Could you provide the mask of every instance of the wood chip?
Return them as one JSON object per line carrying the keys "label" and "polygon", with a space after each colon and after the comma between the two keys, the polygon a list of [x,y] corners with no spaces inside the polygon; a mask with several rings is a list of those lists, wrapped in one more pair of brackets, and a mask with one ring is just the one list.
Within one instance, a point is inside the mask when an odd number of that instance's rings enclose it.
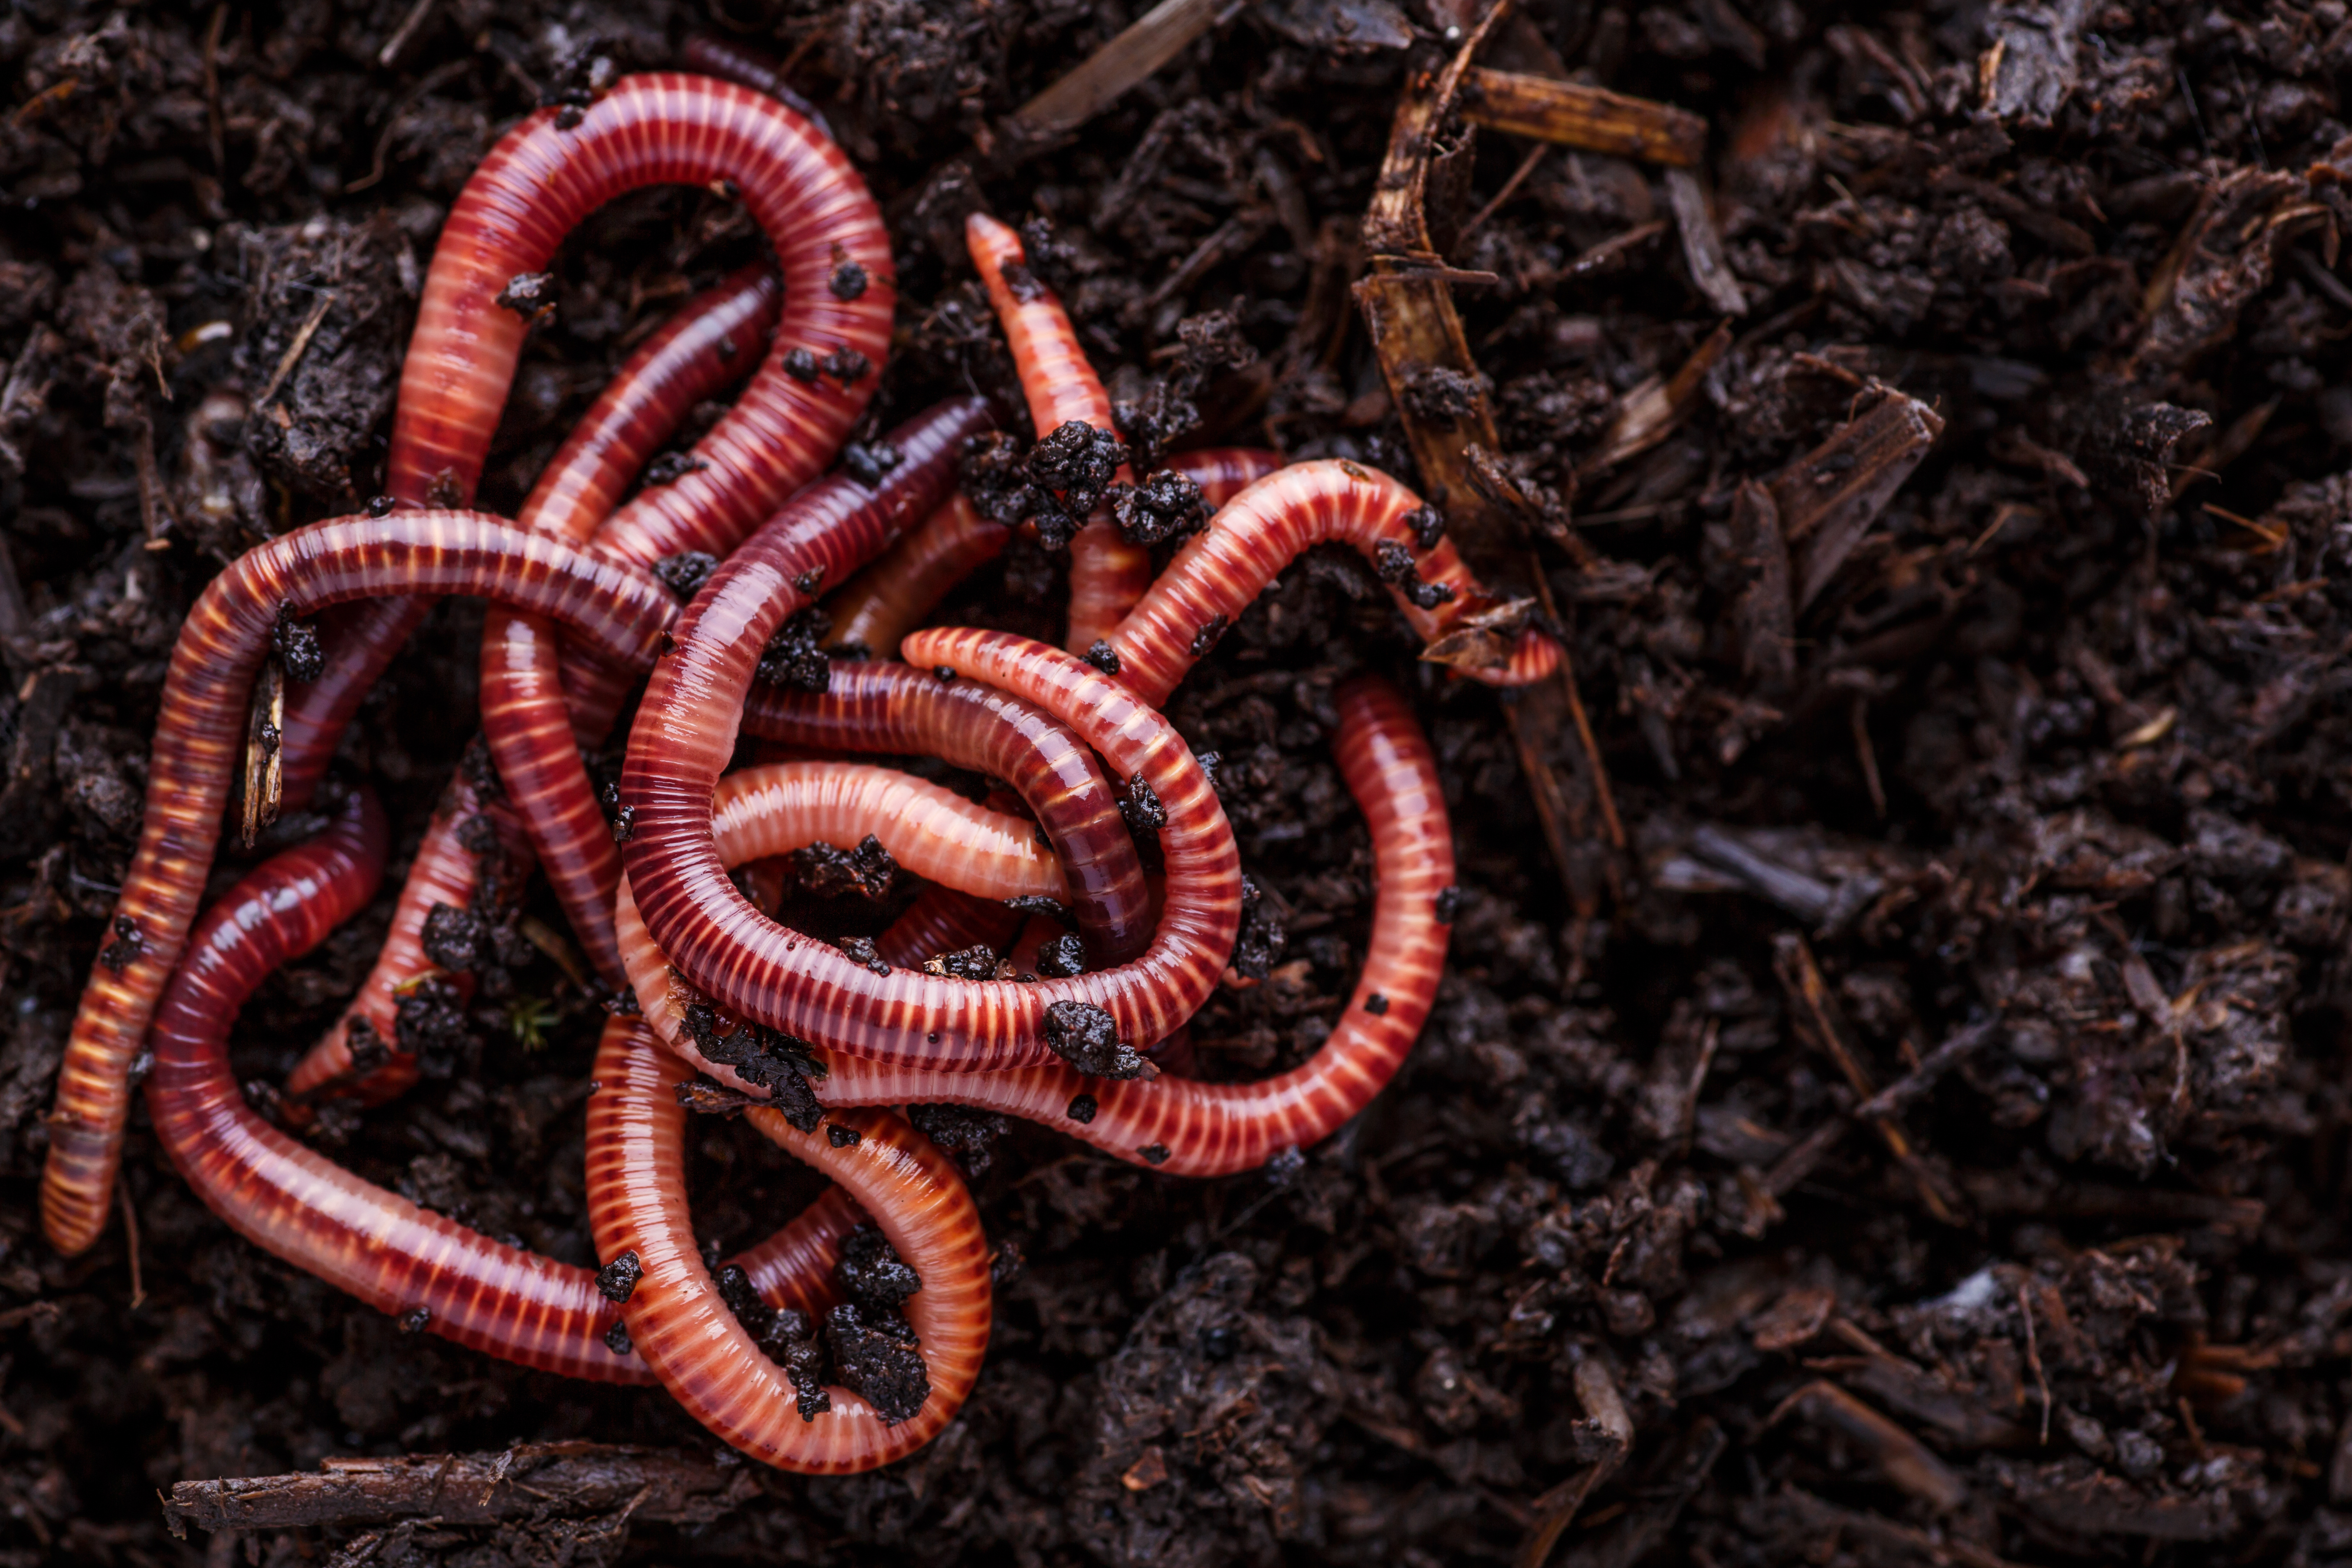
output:
{"label": "wood chip", "polygon": [[711,1523],[759,1489],[756,1467],[739,1459],[728,1464],[680,1452],[583,1443],[523,1444],[501,1453],[324,1460],[318,1473],[179,1482],[163,1503],[165,1523],[180,1538],[190,1525],[210,1531],[385,1523],[406,1518],[432,1517],[455,1527],[549,1515],[582,1517],[631,1510],[634,1518],[697,1525]]}
{"label": "wood chip", "polygon": [[1006,124],[1016,140],[1032,144],[1068,134],[1085,124],[1133,88],[1152,75],[1211,27],[1231,0],[1163,0],[1072,70],[1024,104]]}
{"label": "wood chip", "polygon": [[1580,150],[1681,167],[1696,166],[1704,153],[1707,125],[1701,117],[1674,107],[1581,84],[1500,70],[1475,68],[1467,72],[1457,108],[1464,118],[1485,128]]}
{"label": "wood chip", "polygon": [[1664,178],[1669,202],[1682,239],[1685,259],[1694,283],[1714,310],[1731,317],[1747,313],[1746,298],[1725,257],[1708,196],[1697,175],[1687,169],[1668,169]]}

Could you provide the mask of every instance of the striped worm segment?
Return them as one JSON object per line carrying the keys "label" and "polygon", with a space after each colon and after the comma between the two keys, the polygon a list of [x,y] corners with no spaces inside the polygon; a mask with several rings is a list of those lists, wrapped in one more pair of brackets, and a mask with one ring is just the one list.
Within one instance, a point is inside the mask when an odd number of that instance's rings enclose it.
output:
{"label": "striped worm segment", "polygon": [[[1003,633],[929,630],[908,638],[907,652],[924,668],[998,686],[1053,714],[1103,756],[1118,777],[1141,779],[1166,815],[1159,833],[1168,882],[1160,924],[1145,952],[1129,964],[1034,984],[963,981],[903,969],[878,975],[839,951],[780,926],[756,910],[729,879],[713,834],[709,791],[732,743],[667,721],[667,704],[683,692],[683,682],[641,708],[624,795],[637,806],[636,835],[628,847],[629,884],[654,943],[688,980],[727,1012],[834,1049],[893,1064],[987,1071],[1055,1060],[1043,1037],[1047,1009],[1066,1001],[1107,1010],[1118,1038],[1140,1049],[1186,1022],[1215,987],[1232,951],[1239,921],[1241,872],[1231,827],[1192,751],[1165,720],[1098,669],[1043,645]],[[656,686],[685,666],[683,656],[656,668]]]}
{"label": "striped worm segment", "polygon": [[[563,237],[593,209],[625,192],[660,184],[731,186],[773,246],[787,306],[765,362],[704,454],[713,465],[660,490],[635,510],[628,531],[651,547],[641,562],[691,546],[661,542],[714,521],[741,532],[828,462],[871,396],[876,377],[849,371],[879,364],[887,350],[895,291],[887,231],[863,181],[836,146],[802,115],[755,90],[705,77],[664,73],[626,76],[588,109],[543,108],[509,132],[480,163],[451,209],[431,263],[405,361],[386,467],[385,491],[403,506],[462,506],[471,501],[533,313],[499,301],[512,283],[547,268]],[[419,599],[394,599],[354,612],[334,627],[326,675],[289,694],[283,764],[288,802],[304,800],[361,700],[428,607]],[[854,295],[831,286],[846,262],[865,282]],[[790,372],[803,364],[842,368],[802,382]]]}
{"label": "striped worm segment", "polygon": [[875,1217],[894,1248],[923,1281],[904,1310],[919,1341],[930,1387],[915,1415],[891,1426],[867,1400],[844,1387],[830,1387],[831,1408],[803,1421],[792,1385],[727,1309],[701,1259],[686,1199],[685,1118],[673,1089],[682,1070],[640,1023],[616,1018],[606,1027],[598,1055],[588,1122],[588,1196],[598,1256],[610,1259],[635,1251],[644,1271],[624,1311],[637,1351],[685,1410],[730,1446],[775,1468],[811,1474],[846,1474],[887,1464],[927,1444],[960,1409],[978,1373],[992,1317],[989,1247],[971,1196],[945,1155],[903,1120],[884,1111],[845,1111],[830,1119],[856,1138],[838,1148],[824,1129],[804,1134],[763,1108],[745,1113],[761,1132],[822,1173]]}
{"label": "striped worm segment", "polygon": [[281,613],[301,615],[331,604],[395,593],[479,594],[558,617],[614,659],[649,662],[677,610],[662,584],[475,512],[414,511],[316,523],[258,546],[211,582],[184,621],[166,677],[151,761],[142,837],[114,911],[117,938],[94,962],[59,1072],[41,1199],[45,1233],[67,1255],[84,1251],[106,1224],[128,1102],[127,1076],[165,983],[176,964],[217,845],[221,816],[247,731],[248,695]]}
{"label": "striped worm segment", "polygon": [[1118,805],[1091,752],[1071,729],[1016,698],[976,682],[940,682],[934,672],[896,663],[844,662],[834,666],[826,692],[756,689],[745,709],[745,728],[755,735],[826,751],[929,756],[1007,783],[1031,810],[1059,858],[1070,889],[1066,895],[1096,966],[1124,963],[1139,955],[1150,942],[1153,918],[1150,893]]}
{"label": "striped worm segment", "polygon": [[[1254,483],[1217,512],[1204,531],[1190,539],[1108,639],[1119,662],[1120,678],[1148,703],[1161,704],[1202,655],[1286,566],[1316,543],[1340,542],[1353,546],[1379,570],[1389,561],[1409,560],[1420,580],[1451,595],[1429,610],[1407,598],[1407,584],[1391,584],[1391,595],[1417,635],[1429,644],[1462,627],[1467,618],[1496,605],[1469,573],[1449,540],[1421,551],[1409,519],[1421,509],[1420,498],[1386,475],[1340,458],[1292,464]],[[1559,647],[1531,626],[1518,633],[1507,663],[1467,672],[1486,684],[1524,685],[1558,668]]]}
{"label": "striped worm segment", "polygon": [[[974,212],[966,222],[967,246],[1003,326],[1039,439],[1071,421],[1082,422],[1116,436],[1109,397],[1080,346],[1069,315],[1051,290],[1026,272],[1024,247],[1015,230],[983,213]],[[1068,647],[1081,654],[1108,632],[1142,595],[1151,581],[1151,552],[1122,537],[1107,508],[1098,510],[1070,541]],[[1122,465],[1116,477],[1131,482],[1131,472]]]}
{"label": "striped worm segment", "polygon": [[[960,494],[826,601],[835,624],[827,646],[836,648],[864,647],[873,658],[893,658],[904,636],[916,627],[972,570],[1001,554],[1015,531],[982,516]],[[1161,466],[1194,481],[1213,511],[1254,481],[1281,466],[1280,455],[1265,448],[1210,448],[1168,456]]]}
{"label": "striped worm segment", "polygon": [[[609,918],[619,858],[577,747],[604,742],[632,682],[625,673],[575,655],[566,659],[552,624],[501,608],[485,622],[481,660],[482,724],[513,811],[588,957],[608,984],[619,984],[622,971]],[[591,547],[627,564],[648,566],[658,557],[632,558],[604,537],[619,525],[612,511],[625,486],[698,403],[748,370],[776,318],[778,286],[765,268],[745,268],[688,304],[624,366],[543,474],[518,521],[522,527]],[[731,491],[755,487],[750,470],[726,466],[723,420],[693,455]],[[751,515],[740,505],[714,518],[709,535],[682,546],[721,554],[737,541],[721,523]]]}
{"label": "striped worm segment", "polygon": [[1407,703],[1386,683],[1369,679],[1349,683],[1334,694],[1340,719],[1334,751],[1344,782],[1371,827],[1377,898],[1370,946],[1360,975],[1331,1034],[1308,1062],[1255,1084],[1206,1083],[1166,1073],[1152,1080],[1105,1081],[1060,1066],[983,1074],[891,1068],[839,1055],[830,1058],[828,1076],[811,1082],[821,1102],[832,1106],[946,1102],[1016,1115],[1061,1130],[1121,1159],[1178,1175],[1209,1177],[1257,1167],[1280,1150],[1317,1143],[1361,1110],[1391,1079],[1423,1027],[1442,974],[1449,931],[1440,916],[1439,896],[1454,884],[1454,858],[1434,757]]}

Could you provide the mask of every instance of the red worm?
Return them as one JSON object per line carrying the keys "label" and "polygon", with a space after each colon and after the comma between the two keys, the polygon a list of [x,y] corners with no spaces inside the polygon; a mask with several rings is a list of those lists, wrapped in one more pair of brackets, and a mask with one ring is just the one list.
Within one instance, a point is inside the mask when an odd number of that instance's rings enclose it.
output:
{"label": "red worm", "polygon": [[680,50],[680,63],[689,70],[730,81],[780,100],[829,136],[831,132],[822,112],[786,83],[780,63],[764,52],[737,40],[704,34],[688,37]]}
{"label": "red worm", "polygon": [[[1000,814],[909,774],[871,765],[830,762],[796,762],[752,767],[726,775],[715,793],[711,826],[720,859],[731,868],[817,843],[854,843],[870,831],[907,870],[970,895],[999,901],[1040,896],[1066,901],[1062,868],[1035,840],[1029,819]],[[731,1084],[761,1092],[727,1069],[707,1062],[681,1037],[681,1016],[695,999],[674,985],[671,968],[648,937],[626,880],[619,890],[615,917],[629,965],[628,978],[648,1023],[672,1049]]]}
{"label": "red worm", "polygon": [[[604,1033],[589,1108],[587,1183],[593,1228],[600,1258],[635,1253],[644,1271],[623,1310],[636,1348],[679,1404],[728,1444],[772,1466],[803,1473],[844,1474],[886,1465],[924,1445],[954,1416],[977,1377],[992,1313],[988,1247],[969,1193],[943,1153],[901,1119],[881,1111],[837,1113],[825,1129],[803,1133],[764,1108],[745,1113],[763,1134],[836,1183],[876,1217],[895,1250],[922,1280],[904,1309],[919,1343],[929,1387],[918,1411],[893,1425],[866,1399],[843,1387],[829,1388],[830,1408],[805,1421],[797,1411],[794,1388],[722,1302],[697,1247],[684,1185],[684,1113],[672,1089],[680,1069],[641,1025],[615,1018]],[[835,1145],[835,1128],[852,1141]]]}
{"label": "red worm", "polygon": [[105,1225],[128,1100],[126,1077],[164,984],[177,963],[217,843],[222,812],[247,728],[249,693],[281,615],[388,593],[483,595],[562,619],[613,658],[647,662],[677,614],[674,601],[661,584],[473,512],[417,511],[320,522],[257,547],[210,583],[183,624],[166,678],[151,758],[142,835],[116,907],[113,941],[94,963],[60,1069],[42,1194],[43,1226],[53,1245],[68,1255],[85,1250]]}
{"label": "red worm", "polygon": [[[152,1037],[156,1060],[146,1091],[159,1142],[203,1202],[241,1236],[371,1305],[463,1345],[541,1370],[607,1382],[650,1382],[644,1362],[606,1342],[618,1310],[597,1291],[594,1273],[501,1244],[356,1177],[263,1121],[247,1107],[231,1072],[225,1040],[239,1007],[273,968],[310,950],[371,898],[384,864],[385,823],[371,795],[353,791],[329,829],[248,874],[195,925],[185,960],[157,1011]],[[838,1238],[861,1216],[836,1191],[737,1261],[772,1305],[802,1305],[820,1297]]]}
{"label": "red worm", "polygon": [[1206,1177],[1255,1168],[1283,1149],[1317,1143],[1360,1111],[1392,1077],[1422,1030],[1441,977],[1449,932],[1439,898],[1455,882],[1453,850],[1434,757],[1408,705],[1387,683],[1367,678],[1346,684],[1334,695],[1340,720],[1334,744],[1342,778],[1371,826],[1377,899],[1370,948],[1359,980],[1331,1035],[1306,1064],[1272,1079],[1249,1084],[1210,1084],[1166,1074],[1151,1081],[1091,1079],[1062,1066],[984,1074],[890,1068],[835,1054],[825,1077],[810,1080],[821,1102],[830,1106],[948,1102],[1018,1115],[1066,1131],[1112,1154],[1174,1174]]}
{"label": "red worm", "polygon": [[[481,693],[484,719],[512,799],[485,802],[461,775],[453,779],[415,857],[378,960],[349,1008],[289,1075],[287,1093],[352,1092],[375,1104],[403,1092],[417,1076],[415,1058],[396,1048],[397,994],[436,967],[422,951],[423,930],[436,904],[467,908],[476,888],[476,858],[458,840],[466,823],[488,814],[515,851],[524,850],[528,808],[541,795],[524,767],[510,767],[497,743],[550,715],[525,705],[532,680],[544,682],[562,736],[541,745],[577,765],[558,681],[554,627],[543,619],[494,605],[485,619]],[[548,464],[517,520],[520,527],[581,544],[609,514],[628,483],[695,404],[751,367],[751,349],[765,340],[775,318],[779,289],[766,269],[752,266],[688,302],[631,356]],[[360,1020],[395,1052],[390,1062],[352,1083],[352,1026]],[[613,715],[584,716],[600,740]],[[574,924],[599,961],[593,929]],[[618,984],[617,954],[609,984]]]}
{"label": "red worm", "polygon": [[[579,742],[601,743],[627,689],[625,679],[563,680],[555,629],[543,619],[495,609],[486,622],[480,659],[483,727],[511,804],[587,955],[609,986],[622,983],[609,913],[619,861],[578,750]],[[595,537],[598,552],[638,566],[653,562],[611,547],[606,536],[623,526],[622,517],[604,525],[625,486],[695,405],[750,366],[752,349],[775,318],[777,287],[763,268],[746,268],[684,307],[619,373],[546,470],[517,521],[521,526],[579,543]],[[721,552],[735,542],[714,531],[691,546]],[[716,428],[694,454],[694,462],[722,462],[704,451],[721,438]]]}
{"label": "red worm", "polygon": [[995,632],[924,630],[906,640],[909,658],[944,676],[973,676],[1037,704],[1069,726],[1165,814],[1160,835],[1168,886],[1159,928],[1144,954],[1126,965],[1036,984],[961,981],[906,970],[877,975],[840,952],[777,925],[752,907],[728,878],[713,834],[711,794],[734,742],[733,727],[702,722],[698,716],[731,710],[750,676],[740,632],[772,584],[750,571],[690,606],[677,654],[659,664],[630,745],[623,793],[636,813],[626,860],[637,906],[657,948],[725,1012],[832,1048],[895,1064],[973,1070],[1042,1064],[1054,1059],[1046,1037],[1048,1010],[1066,1002],[1108,1011],[1118,1040],[1139,1048],[1161,1039],[1193,1014],[1217,984],[1238,930],[1240,870],[1231,826],[1196,760],[1171,725],[1094,667],[1030,640]]}
{"label": "red worm", "polygon": [[196,924],[186,957],[156,1015],[152,1037],[156,1060],[146,1091],[158,1138],[176,1168],[212,1211],[246,1238],[364,1301],[459,1343],[543,1370],[605,1381],[646,1381],[644,1363],[602,1342],[618,1310],[596,1293],[591,1273],[499,1244],[358,1178],[268,1123],[247,1107],[229,1068],[225,1038],[239,1006],[273,968],[311,948],[371,897],[383,866],[386,825],[372,796],[358,791],[330,830],[253,871]]}
{"label": "red worm", "polygon": [[[1024,268],[1024,250],[1014,229],[977,211],[966,219],[967,244],[1003,329],[1039,438],[1075,420],[1116,435],[1109,397],[1083,352],[1069,317],[1055,295],[1024,271],[1007,277],[1007,269]],[[1151,552],[1123,538],[1107,509],[1098,510],[1071,541],[1067,647],[1082,654],[1111,629],[1142,595],[1151,581]],[[1124,465],[1116,473],[1119,481],[1132,479]]]}
{"label": "red worm", "polygon": [[1118,803],[1087,747],[1070,728],[995,689],[967,682],[940,682],[934,673],[897,663],[844,662],[832,667],[829,689],[822,694],[767,688],[755,690],[745,708],[744,725],[751,734],[830,751],[929,756],[1005,782],[1031,809],[1070,880],[1067,898],[1096,966],[1129,962],[1149,946],[1153,917],[1150,894]]}
{"label": "red worm", "polygon": [[[589,109],[545,108],[510,130],[478,166],[446,218],[427,278],[404,369],[384,483],[387,493],[404,506],[461,506],[471,499],[528,331],[530,311],[499,304],[509,284],[546,268],[565,235],[597,206],[625,192],[658,184],[730,184],[773,246],[787,305],[764,364],[701,453],[711,464],[647,498],[627,534],[650,549],[628,558],[647,561],[692,546],[662,542],[709,526],[740,533],[824,467],[866,406],[888,342],[895,289],[886,227],[860,177],[835,144],[800,115],[760,92],[708,78],[664,73],[625,77]],[[285,727],[284,788],[289,805],[303,801],[366,691],[427,607],[416,598],[370,606],[334,630],[326,675],[289,693]]]}
{"label": "red worm", "polygon": [[879,956],[895,967],[919,967],[929,959],[982,945],[1001,953],[1023,923],[1024,916],[997,900],[980,899],[950,888],[927,887],[875,942]]}
{"label": "red worm", "polygon": [[[347,1093],[376,1105],[404,1092],[417,1079],[416,1058],[398,1048],[398,1000],[403,988],[436,968],[423,952],[424,929],[436,905],[468,908],[478,882],[478,858],[462,840],[471,821],[486,817],[510,860],[523,848],[520,826],[500,802],[486,802],[460,772],[446,786],[413,859],[378,958],[351,1004],[289,1075],[285,1085],[289,1121],[308,1122],[306,1100]],[[362,1025],[393,1052],[389,1059],[369,1073],[354,1074],[352,1030]]]}
{"label": "red worm", "polygon": [[[826,604],[835,624],[827,647],[844,649],[861,647],[875,658],[893,658],[899,643],[973,569],[1002,553],[1014,531],[982,516],[961,494],[832,596]],[[1211,510],[1223,506],[1249,484],[1283,465],[1279,454],[1260,448],[1212,448],[1168,456],[1162,466],[1194,481]]]}
{"label": "red worm", "polygon": [[834,624],[826,646],[843,650],[864,649],[871,658],[894,658],[899,640],[974,569],[1003,553],[1013,529],[984,517],[960,494],[845,585],[827,603]]}
{"label": "red worm", "polygon": [[[1124,682],[1150,704],[1160,705],[1195,662],[1284,568],[1314,544],[1335,541],[1353,545],[1391,581],[1391,592],[1417,635],[1429,643],[1464,627],[1467,618],[1496,606],[1468,573],[1449,540],[1420,551],[1411,520],[1422,506],[1417,497],[1391,478],[1345,460],[1318,460],[1288,466],[1252,485],[1216,514],[1205,530],[1190,540],[1108,638]],[[1529,626],[1518,633],[1507,662],[1467,672],[1493,685],[1523,685],[1557,669],[1560,648],[1548,636]],[[1433,608],[1420,608],[1408,595],[1416,583],[1424,585]],[[1400,568],[1412,569],[1413,582],[1395,581]]]}

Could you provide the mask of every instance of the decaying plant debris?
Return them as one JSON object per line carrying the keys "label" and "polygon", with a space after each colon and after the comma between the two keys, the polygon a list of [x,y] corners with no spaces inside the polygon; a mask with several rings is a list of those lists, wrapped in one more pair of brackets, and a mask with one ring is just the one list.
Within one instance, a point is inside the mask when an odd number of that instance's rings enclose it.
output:
{"label": "decaying plant debris", "polygon": [[[2321,1563],[2352,1558],[2352,1258],[2345,1241],[2352,646],[2352,282],[2338,270],[2352,211],[2352,19],[2342,5],[1959,4],[1891,12],[1749,0],[1632,6],[1430,0],[1085,2],[361,0],[133,10],[29,0],[0,17],[0,1552],[8,1563],[765,1561],[1694,1563]],[[1011,1264],[987,1370],[962,1419],[911,1462],[853,1481],[802,1482],[733,1462],[656,1395],[566,1386],[415,1338],[228,1237],[133,1131],[121,1224],[83,1261],[47,1256],[30,1220],[50,1073],[140,815],[146,732],[178,616],[222,559],[371,495],[402,344],[439,217],[491,138],[596,59],[659,66],[698,27],[767,47],[870,176],[893,224],[906,307],[877,419],[1010,373],[959,241],[968,209],[1051,222],[1034,248],[1142,443],[1260,442],[1390,468],[1442,500],[1446,527],[1514,603],[1568,632],[1572,678],[1506,702],[1422,665],[1352,558],[1312,556],[1232,631],[1171,713],[1223,766],[1244,855],[1285,935],[1268,982],[1221,996],[1196,1033],[1211,1071],[1257,1075],[1313,1049],[1351,977],[1370,911],[1367,843],[1323,751],[1331,680],[1365,663],[1413,679],[1447,773],[1466,888],[1443,1002],[1407,1074],[1355,1127],[1258,1176],[1179,1184],[988,1118],[939,1119]],[[481,1229],[581,1262],[580,1100],[598,1012],[553,961],[531,961],[452,1036],[452,1070],[398,1106],[320,1126],[338,1156]],[[688,291],[758,250],[722,193],[669,190],[616,203],[565,247],[482,491],[508,509],[614,364]],[[474,613],[449,605],[392,674],[349,745],[414,841],[472,722]],[[390,897],[247,1010],[238,1071],[272,1083],[365,970]],[[737,1243],[804,1202],[811,1181],[723,1118],[704,1119],[694,1194],[707,1237]],[[1034,634],[1052,625],[1055,562],[1023,546],[969,584],[952,613]],[[1136,25],[1164,65],[1104,47]]]}

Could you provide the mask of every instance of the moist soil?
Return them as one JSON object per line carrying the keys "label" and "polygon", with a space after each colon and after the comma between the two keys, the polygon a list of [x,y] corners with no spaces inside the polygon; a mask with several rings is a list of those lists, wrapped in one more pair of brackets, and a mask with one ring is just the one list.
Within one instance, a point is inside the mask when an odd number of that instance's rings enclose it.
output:
{"label": "moist soil", "polygon": [[[1371,668],[1411,689],[1442,761],[1463,873],[1448,976],[1417,1052],[1371,1110],[1321,1146],[1230,1180],[1176,1181],[1022,1123],[923,1113],[969,1172],[1005,1276],[984,1373],[958,1422],[910,1461],[848,1480],[749,1474],[705,1522],[567,1514],[561,1497],[508,1520],[169,1534],[157,1493],[183,1481],[315,1470],[322,1458],[628,1443],[708,1466],[714,1445],[666,1398],[532,1375],[401,1328],[237,1240],[194,1201],[134,1121],[118,1222],[85,1258],[52,1256],[33,1218],[53,1071],[140,819],[147,739],[178,619],[224,559],[373,495],[417,288],[447,204],[502,129],[597,72],[667,65],[702,29],[780,57],[886,204],[903,297],[874,427],[1011,370],[959,240],[966,211],[1050,221],[1032,253],[1140,435],[1414,467],[1349,288],[1400,93],[1475,16],[1371,0],[1244,5],[1072,137],[1020,146],[1006,118],[1134,18],[1085,0],[724,0],[718,5],[410,0],[133,7],[21,0],[0,21],[0,1563],[804,1561],[835,1563],[2310,1563],[2352,1558],[2352,1251],[2345,1237],[2352,655],[2351,285],[2344,279],[2352,28],[2344,5],[1930,4],[1893,13],[1760,0],[1622,7],[1535,0],[1498,45],[1547,69],[1702,115],[1717,263],[1654,167],[1454,130],[1430,204],[1511,474],[1549,505],[1514,556],[1551,595],[1591,731],[1523,758],[1502,698],[1426,666],[1360,562],[1310,555],[1232,628],[1170,709],[1196,747],[1222,753],[1265,981],[1222,993],[1193,1028],[1203,1075],[1256,1077],[1311,1053],[1350,987],[1371,912],[1368,837],[1328,757],[1333,680]],[[317,1136],[368,1176],[490,1234],[592,1264],[582,1196],[583,1081],[602,1012],[536,947],[509,942],[434,1080]],[[679,300],[760,250],[725,192],[663,189],[611,204],[564,246],[480,494],[507,511],[615,364]],[[1802,466],[1879,382],[1933,407],[1941,435],[1818,592],[1756,616],[1754,480],[1835,485],[1852,453]],[[372,698],[338,764],[386,796],[401,868],[473,729],[478,608],[444,605]],[[258,1104],[364,973],[391,910],[392,883],[367,915],[267,984],[239,1025],[235,1062]],[[808,1201],[814,1180],[724,1116],[700,1119],[692,1183],[701,1235],[739,1247]],[[1051,634],[1062,561],[1025,544],[969,582],[946,616]],[[1665,421],[1656,393],[1724,321],[1726,279],[1745,311]],[[802,916],[871,931],[870,877]],[[1524,769],[1560,780],[1557,854]],[[1596,461],[1645,406],[1648,446]],[[1479,389],[1430,381],[1418,417]]]}

